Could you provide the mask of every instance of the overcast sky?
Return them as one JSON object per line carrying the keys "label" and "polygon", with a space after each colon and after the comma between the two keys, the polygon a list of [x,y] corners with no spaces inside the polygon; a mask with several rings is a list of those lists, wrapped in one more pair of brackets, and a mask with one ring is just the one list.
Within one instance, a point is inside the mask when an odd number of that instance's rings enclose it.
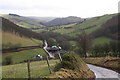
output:
{"label": "overcast sky", "polygon": [[6,14],[13,13],[18,14],[24,16],[33,16],[50,17],[60,17],[75,16],[82,17],[82,18],[98,16],[102,15],[107,14],[117,13],[118,11],[118,4],[119,0],[1,0],[0,3],[0,14]]}

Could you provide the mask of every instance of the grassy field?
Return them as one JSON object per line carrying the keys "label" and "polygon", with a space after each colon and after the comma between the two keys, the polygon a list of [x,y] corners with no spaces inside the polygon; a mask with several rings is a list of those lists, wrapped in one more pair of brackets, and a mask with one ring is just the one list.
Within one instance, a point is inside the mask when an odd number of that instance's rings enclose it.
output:
{"label": "grassy field", "polygon": [[38,32],[48,31],[44,29],[36,29],[38,30],[32,30],[32,31],[37,32],[40,33]]}
{"label": "grassy field", "polygon": [[25,60],[33,58],[33,56],[38,55],[36,54],[45,55],[46,54],[44,50],[42,49],[34,49],[30,50],[26,50],[18,52],[7,53],[3,53],[2,58],[2,59],[4,62],[6,57],[11,57],[13,62],[13,64],[23,62]]}
{"label": "grassy field", "polygon": [[101,44],[108,43],[111,41],[112,41],[112,39],[105,37],[97,37],[99,38],[95,38],[93,41],[93,45]]}
{"label": "grassy field", "polygon": [[[106,43],[108,43],[113,40],[109,38],[102,36],[104,37],[100,37],[93,39],[93,43],[92,46],[101,44],[102,45]],[[74,49],[78,49],[78,45],[76,41],[70,41],[69,40],[70,46],[71,44]]]}
{"label": "grassy field", "polygon": [[66,29],[60,29],[52,31],[55,32],[63,34],[68,34],[74,31],[74,29],[68,29],[70,30]]}
{"label": "grassy field", "polygon": [[112,57],[102,57],[98,58],[83,58],[83,60],[87,63],[92,64],[103,67],[108,68],[114,70],[115,70],[115,71],[120,73],[120,66],[119,61],[120,63],[120,58]]}
{"label": "grassy field", "polygon": [[[10,65],[6,66],[2,66],[2,78],[28,78],[27,63],[22,63],[20,64]],[[42,78],[49,75],[50,73],[48,68],[47,63],[46,61],[38,61],[34,62],[31,62],[30,64],[31,78]],[[54,69],[54,66],[57,64],[55,63],[59,63],[59,60],[50,60],[50,63],[51,69]]]}
{"label": "grassy field", "polygon": [[[2,44],[10,46],[10,44],[15,45],[17,45],[17,47],[29,46],[33,46],[40,45],[43,43],[39,40],[31,39],[23,37],[18,36],[14,34],[6,32],[4,32],[0,33],[1,35],[2,33]],[[6,49],[7,47],[8,46],[5,47]],[[4,48],[4,46],[2,47]]]}

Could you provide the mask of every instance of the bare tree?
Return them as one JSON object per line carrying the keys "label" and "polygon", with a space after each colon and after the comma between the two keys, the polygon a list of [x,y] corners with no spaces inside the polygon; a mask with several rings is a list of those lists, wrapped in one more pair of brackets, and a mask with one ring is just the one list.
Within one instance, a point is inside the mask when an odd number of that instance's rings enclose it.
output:
{"label": "bare tree", "polygon": [[87,32],[84,31],[79,35],[77,41],[78,39],[78,45],[80,49],[79,50],[81,56],[83,57],[87,57],[87,53],[90,48],[91,48],[92,44],[92,37],[89,35],[85,33]]}

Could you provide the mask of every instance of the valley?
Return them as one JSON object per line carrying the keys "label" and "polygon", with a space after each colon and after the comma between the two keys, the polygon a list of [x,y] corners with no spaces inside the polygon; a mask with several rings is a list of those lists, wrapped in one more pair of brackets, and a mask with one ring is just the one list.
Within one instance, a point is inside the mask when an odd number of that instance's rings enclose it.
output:
{"label": "valley", "polygon": [[[118,68],[117,64],[119,59],[120,58],[117,58],[118,60],[114,60],[114,58],[119,57],[119,53],[120,51],[118,47],[119,43],[120,44],[119,40],[120,38],[118,29],[117,29],[119,21],[119,19],[117,23],[117,18],[119,18],[119,14],[115,13],[117,14],[107,14],[105,15],[88,18],[83,18],[72,16],[62,18],[56,17],[58,18],[43,18],[41,19],[33,17],[26,17],[15,14],[7,14],[0,15],[0,16],[2,20],[2,32],[0,32],[1,35],[2,33],[2,51],[3,49],[2,58],[3,78],[28,78],[27,67],[27,60],[31,60],[30,64],[31,74],[32,78],[42,78],[46,77],[53,78],[69,78],[67,77],[74,78],[72,77],[79,78],[95,78],[95,76],[93,72],[86,66],[86,63],[92,64],[112,69],[116,71],[118,70]],[[50,74],[47,62],[46,63],[47,58],[46,57],[47,55],[43,48],[44,44],[44,40],[48,41],[47,42],[49,47],[58,46],[59,46],[67,53],[65,53],[61,55],[63,59],[63,63],[61,63],[58,59],[50,59],[50,67],[54,73]],[[36,61],[33,60],[35,55],[39,55],[45,57],[45,59]],[[18,51],[7,51],[9,49],[9,50],[16,49],[27,48],[29,47],[34,47],[34,48],[18,50]],[[107,60],[103,57],[114,57]],[[71,66],[75,63],[70,62],[75,62],[77,66]],[[102,65],[106,60],[107,62],[104,66]],[[88,76],[84,74],[84,72],[89,75]],[[5,54],[4,50],[6,50],[7,52]],[[79,57],[83,58],[81,59],[83,60],[77,58]],[[83,57],[88,57],[84,59]],[[76,62],[74,61],[78,61],[78,63]],[[57,67],[57,71],[55,70]]]}

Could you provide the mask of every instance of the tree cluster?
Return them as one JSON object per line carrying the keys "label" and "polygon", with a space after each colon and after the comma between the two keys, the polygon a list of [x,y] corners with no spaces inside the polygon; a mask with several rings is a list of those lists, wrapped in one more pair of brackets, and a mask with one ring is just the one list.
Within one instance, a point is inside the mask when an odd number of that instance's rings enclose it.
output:
{"label": "tree cluster", "polygon": [[94,57],[105,57],[109,56],[114,57],[120,57],[120,47],[119,49],[120,42],[118,41],[111,41],[110,43],[102,44],[103,45],[99,44],[94,46],[91,51],[91,55],[89,56]]}

